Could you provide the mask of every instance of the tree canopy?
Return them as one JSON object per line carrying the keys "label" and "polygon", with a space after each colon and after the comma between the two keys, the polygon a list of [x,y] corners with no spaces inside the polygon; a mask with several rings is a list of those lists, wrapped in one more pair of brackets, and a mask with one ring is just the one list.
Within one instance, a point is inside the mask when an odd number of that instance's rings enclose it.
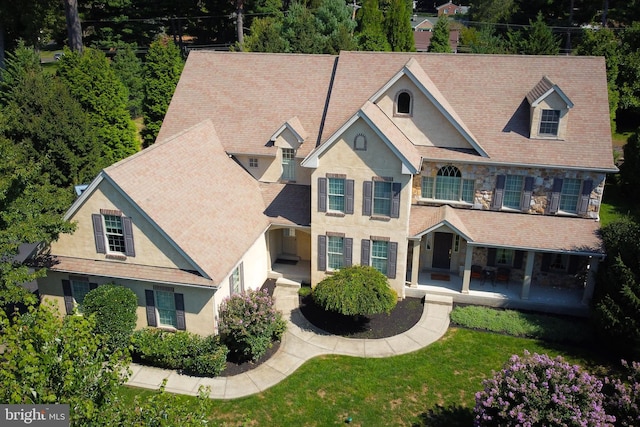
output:
{"label": "tree canopy", "polygon": [[448,17],[440,17],[435,25],[430,43],[429,50],[431,52],[448,53],[452,52],[449,42],[449,33],[450,29]]}

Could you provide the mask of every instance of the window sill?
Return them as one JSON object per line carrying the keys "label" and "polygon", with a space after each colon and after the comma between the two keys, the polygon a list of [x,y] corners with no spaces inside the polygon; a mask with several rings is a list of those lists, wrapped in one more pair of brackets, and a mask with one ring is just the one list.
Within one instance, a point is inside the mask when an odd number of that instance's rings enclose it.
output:
{"label": "window sill", "polygon": [[127,256],[126,255],[114,254],[106,254],[106,258],[109,259],[123,261],[127,260]]}
{"label": "window sill", "polygon": [[475,205],[469,202],[452,200],[420,198],[419,198],[417,200],[418,204],[430,205],[433,204],[441,205],[445,204],[452,205],[458,207],[471,208]]}
{"label": "window sill", "polygon": [[178,331],[176,327],[170,326],[161,325],[156,328],[164,332],[169,332],[174,333]]}
{"label": "window sill", "polygon": [[369,218],[372,220],[379,221],[390,221],[391,217],[387,216],[379,216],[373,215]]}
{"label": "window sill", "polygon": [[326,216],[335,217],[345,217],[346,215],[345,213],[339,212],[328,212],[327,211]]}

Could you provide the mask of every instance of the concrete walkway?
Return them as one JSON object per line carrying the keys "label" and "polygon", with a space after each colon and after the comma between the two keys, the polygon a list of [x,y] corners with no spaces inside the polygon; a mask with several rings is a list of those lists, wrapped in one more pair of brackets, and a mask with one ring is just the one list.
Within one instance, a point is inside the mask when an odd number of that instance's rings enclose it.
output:
{"label": "concrete walkway", "polygon": [[280,382],[290,375],[306,361],[317,356],[331,354],[359,357],[380,358],[404,354],[418,350],[438,340],[446,331],[449,325],[449,314],[452,308],[452,297],[428,295],[421,318],[413,328],[397,336],[381,339],[351,339],[329,334],[315,327],[306,320],[298,308],[298,296],[296,287],[277,286],[274,292],[275,305],[283,314],[288,323],[288,328],[277,351],[271,358],[252,370],[230,377],[204,378],[179,374],[175,371],[145,366],[137,364],[131,364],[132,374],[126,385],[157,390],[165,378],[167,379],[166,390],[173,393],[192,395],[197,395],[200,386],[210,387],[210,398],[219,399],[232,399],[259,393]]}

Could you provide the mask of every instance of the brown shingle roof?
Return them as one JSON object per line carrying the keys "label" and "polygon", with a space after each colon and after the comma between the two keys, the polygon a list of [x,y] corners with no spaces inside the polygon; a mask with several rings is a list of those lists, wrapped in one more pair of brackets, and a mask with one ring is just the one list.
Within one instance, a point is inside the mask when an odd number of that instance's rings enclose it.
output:
{"label": "brown shingle roof", "polygon": [[466,234],[470,238],[473,245],[503,246],[521,249],[527,249],[547,251],[568,251],[584,253],[602,254],[601,242],[597,234],[600,225],[598,221],[581,218],[512,213],[466,209],[455,209],[445,205],[440,207],[422,206],[412,205],[411,210],[411,216],[409,230],[411,236],[418,235],[440,223],[447,221]]}
{"label": "brown shingle roof", "polygon": [[160,229],[216,283],[220,282],[232,269],[245,252],[268,226],[269,220],[263,215],[264,207],[263,199],[255,196],[260,193],[259,183],[225,153],[216,134],[216,130],[210,121],[206,121],[173,138],[155,144],[149,148],[106,169],[105,174],[133,200]]}
{"label": "brown shingle roof", "polygon": [[264,214],[269,218],[271,223],[287,225],[293,225],[310,226],[311,220],[311,190],[310,186],[298,185],[294,184],[260,183],[260,188],[266,208]]}

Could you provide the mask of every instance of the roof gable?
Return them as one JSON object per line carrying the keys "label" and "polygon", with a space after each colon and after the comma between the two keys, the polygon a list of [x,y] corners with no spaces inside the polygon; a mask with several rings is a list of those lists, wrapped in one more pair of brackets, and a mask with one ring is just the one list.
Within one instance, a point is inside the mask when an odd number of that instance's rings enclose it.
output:
{"label": "roof gable", "polygon": [[566,105],[566,109],[571,109],[574,105],[564,92],[546,76],[544,76],[526,96],[527,100],[532,107],[535,107],[543,101],[549,96],[554,93],[560,97]]}

